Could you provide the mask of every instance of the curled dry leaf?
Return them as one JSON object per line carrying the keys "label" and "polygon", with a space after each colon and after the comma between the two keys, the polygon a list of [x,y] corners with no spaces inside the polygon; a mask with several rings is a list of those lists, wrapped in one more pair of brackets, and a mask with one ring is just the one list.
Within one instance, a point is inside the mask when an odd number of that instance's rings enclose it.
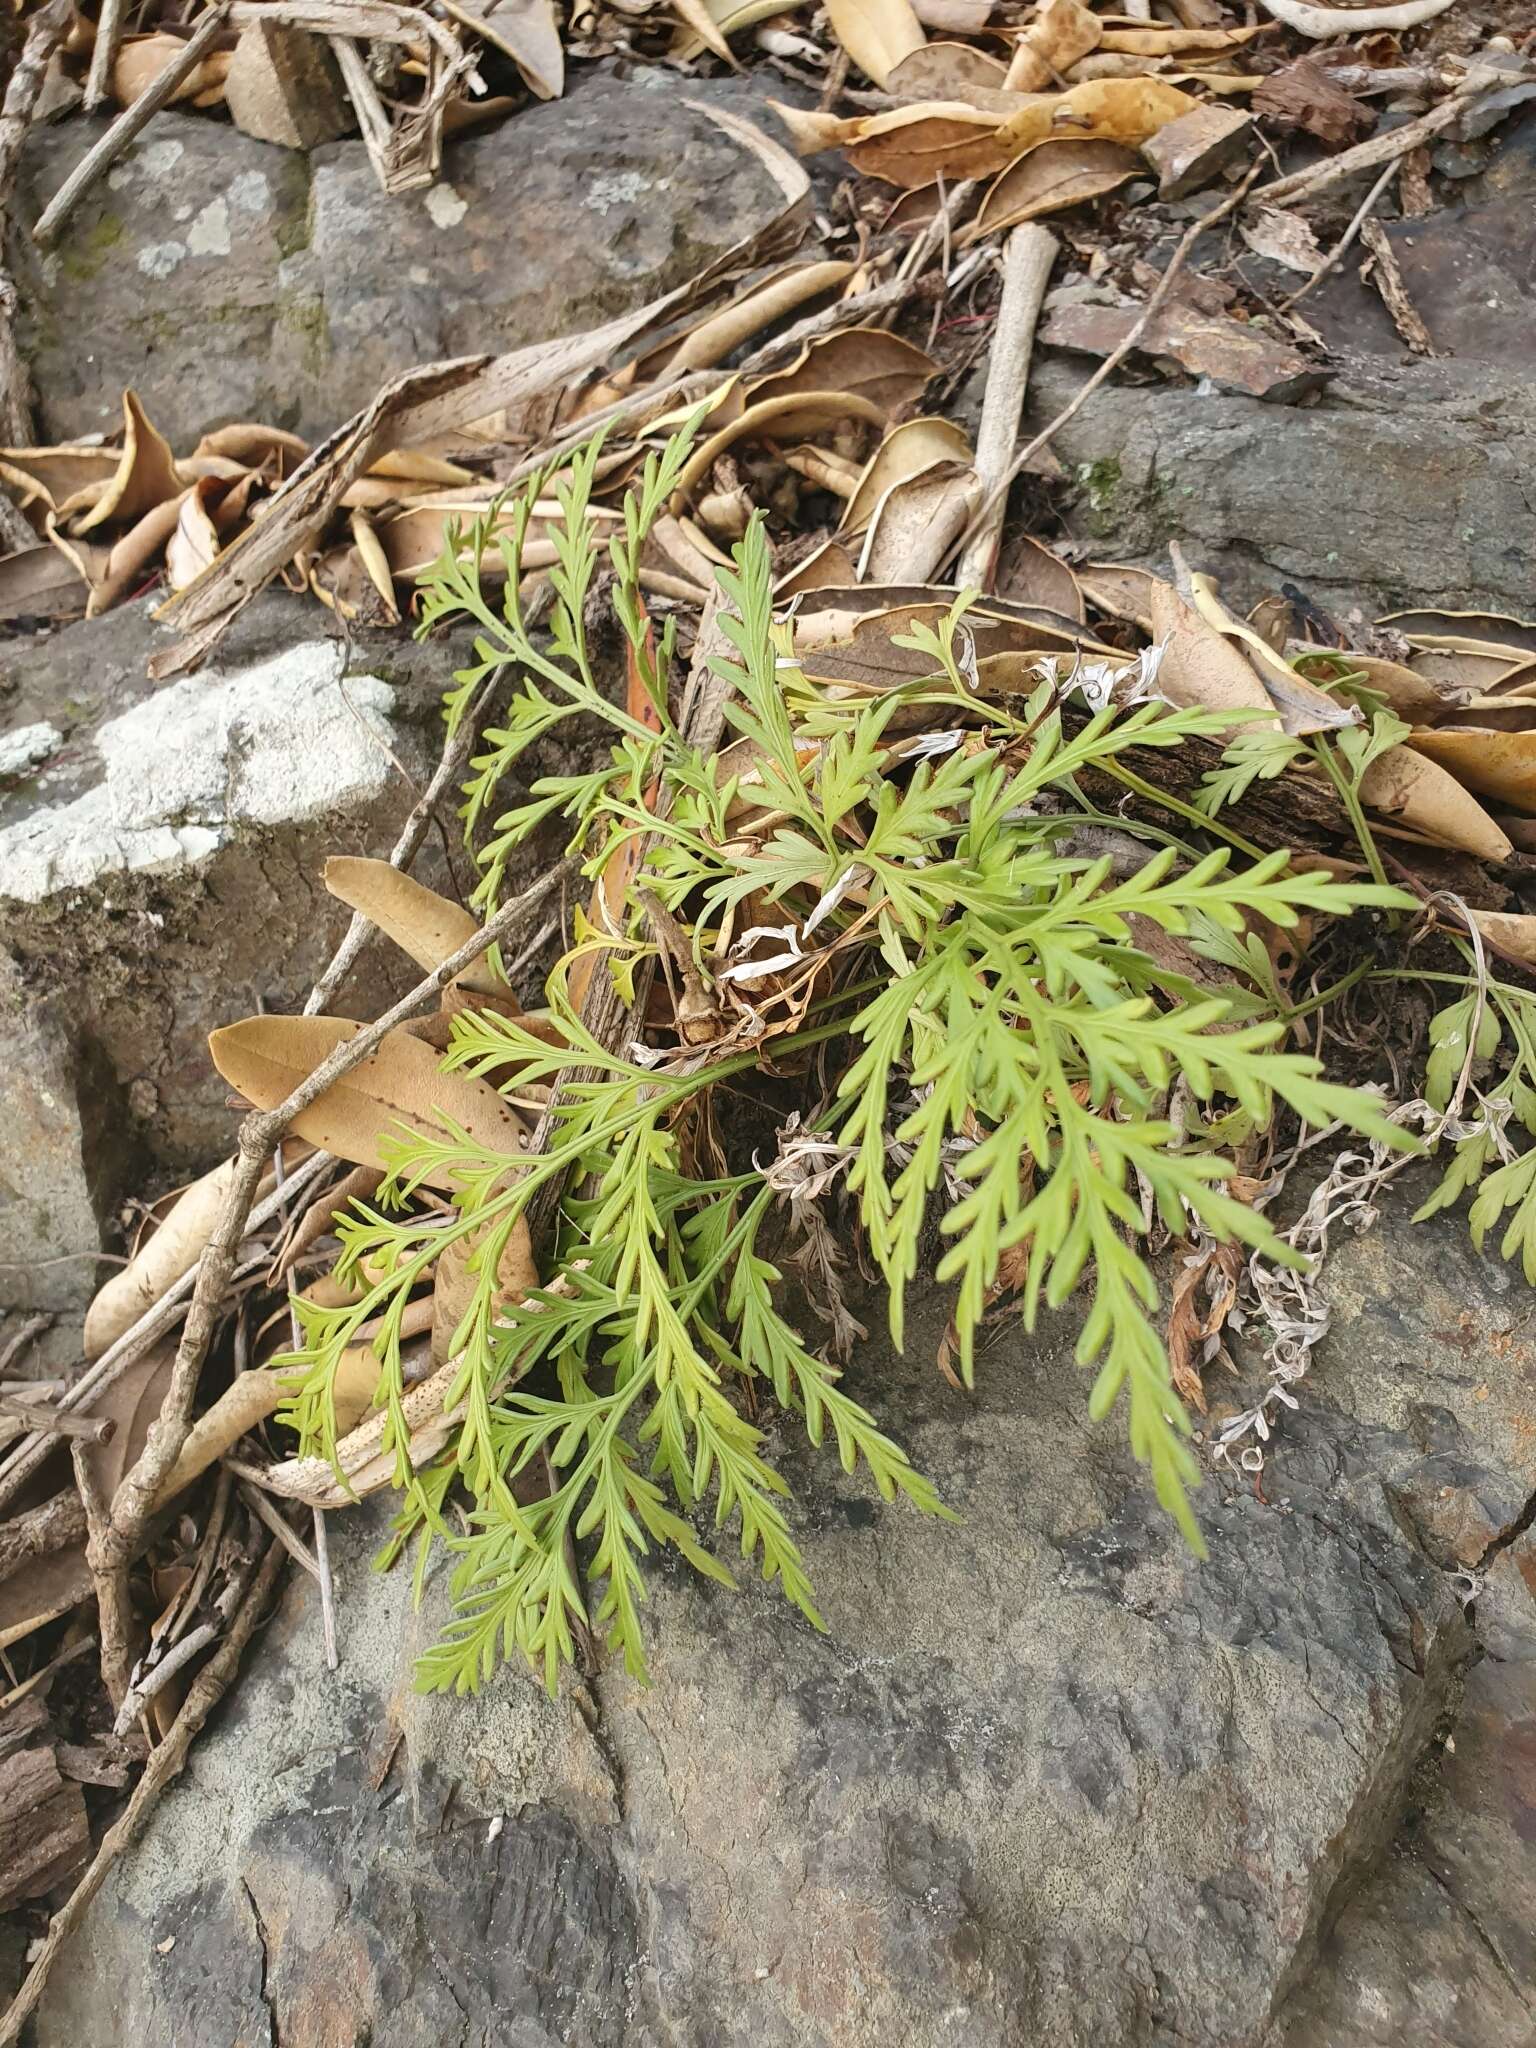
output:
{"label": "curled dry leaf", "polygon": [[877,585],[924,581],[936,574],[970,522],[979,496],[976,471],[965,463],[943,462],[896,484],[883,494],[871,519],[858,565],[859,580]]}
{"label": "curled dry leaf", "polygon": [[1235,618],[1221,601],[1214,579],[1198,572],[1190,578],[1193,605],[1203,621],[1226,638],[1241,644],[1279,716],[1285,731],[1294,736],[1361,723],[1360,712],[1300,676],[1250,625]]}
{"label": "curled dry leaf", "polygon": [[1152,591],[1158,580],[1148,572],[1128,565],[1091,562],[1075,571],[1079,587],[1090,603],[1105,614],[1135,624],[1149,635],[1154,635],[1151,606]]}
{"label": "curled dry leaf", "polygon": [[1479,931],[1486,940],[1519,959],[1528,968],[1536,970],[1536,915],[1474,910],[1470,913]]}
{"label": "curled dry leaf", "polygon": [[[186,38],[162,32],[124,39],[110,74],[110,93],[120,106],[127,107],[137,100],[185,50]],[[175,88],[166,104],[189,102],[200,108],[221,104],[232,52],[211,50]]]}
{"label": "curled dry leaf", "polygon": [[1363,686],[1381,697],[1389,710],[1412,724],[1433,720],[1453,705],[1455,699],[1428,679],[1402,664],[1350,651],[1293,645],[1288,651],[1289,659],[1305,679],[1321,687],[1349,678],[1359,679]]}
{"label": "curled dry leaf", "polygon": [[[400,1135],[400,1124],[424,1139],[442,1138],[445,1116],[488,1151],[511,1154],[521,1150],[525,1137],[523,1122],[492,1086],[464,1074],[443,1072],[432,1048],[397,1028],[368,1060],[338,1081],[293,1119],[293,1129],[318,1147],[355,1164],[387,1167],[381,1147]],[[259,1109],[276,1109],[334,1048],[363,1028],[353,1021],[324,1017],[257,1016],[213,1032],[208,1043],[218,1072]],[[445,1168],[428,1171],[427,1185],[452,1190],[452,1178]]]}
{"label": "curled dry leaf", "polygon": [[171,448],[146,417],[136,394],[129,390],[123,394],[124,440],[112,475],[87,511],[73,522],[73,531],[84,536],[109,521],[133,522],[169,498],[178,496],[183,486]]}
{"label": "curled dry leaf", "polygon": [[1024,97],[1018,112],[1008,116],[957,102],[934,102],[846,120],[774,105],[803,155],[834,147],[843,149],[860,172],[911,191],[938,181],[991,177],[1047,141],[1098,138],[1136,146],[1199,104],[1189,94],[1155,79],[1092,80],[1063,92]]}
{"label": "curled dry leaf", "polygon": [[775,440],[831,430],[854,418],[880,426],[887,415],[874,401],[851,394],[831,391],[791,392],[754,401],[740,416],[704,440],[695,450],[680,474],[672,502],[674,514],[685,510],[691,494],[722,456],[738,441],[754,439],[770,432]]}
{"label": "curled dry leaf", "polygon": [[1099,18],[1079,0],[1042,0],[1017,42],[1006,76],[1008,89],[1022,93],[1047,92],[1067,70],[1099,46],[1103,32]]}
{"label": "curled dry leaf", "polygon": [[1152,578],[1150,592],[1151,635],[1163,648],[1157,679],[1160,691],[1176,705],[1226,711],[1275,714],[1265,687],[1240,648],[1198,614],[1170,584]]}

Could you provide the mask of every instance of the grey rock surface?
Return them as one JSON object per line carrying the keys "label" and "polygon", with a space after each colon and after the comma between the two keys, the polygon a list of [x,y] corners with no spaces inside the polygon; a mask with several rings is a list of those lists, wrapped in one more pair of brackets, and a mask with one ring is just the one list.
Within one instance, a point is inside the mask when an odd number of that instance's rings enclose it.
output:
{"label": "grey rock surface", "polygon": [[[0,787],[0,1002],[7,1018],[6,1115],[0,1118],[0,1304],[58,1307],[88,1298],[99,1276],[83,1254],[100,1248],[114,1199],[152,1180],[202,1166],[228,1148],[234,1123],[204,1043],[212,1023],[261,1008],[298,1008],[345,925],[347,914],[319,885],[328,852],[386,854],[415,798],[401,771],[420,781],[437,756],[437,708],[447,668],[410,647],[352,651],[324,637],[316,608],[273,594],[245,616],[214,670],[156,688],[144,673],[158,638],[144,607],[124,608],[8,655],[6,708],[23,727],[47,710],[60,744],[38,767]],[[379,948],[368,956],[345,1000],[366,1007],[397,991],[402,977]]]}
{"label": "grey rock surface", "polygon": [[[1536,544],[1536,503],[1528,484],[1536,458],[1536,378],[1516,361],[1495,368],[1470,362],[1409,364],[1362,356],[1349,364],[1316,406],[1275,406],[1192,387],[1106,385],[1056,437],[1054,450],[1080,486],[1073,526],[1101,558],[1166,564],[1169,539],[1178,539],[1192,562],[1220,575],[1224,590],[1243,606],[1287,582],[1344,613],[1414,603],[1529,613]],[[1030,382],[1031,421],[1042,428],[1082,384],[1084,371],[1064,358],[1047,363]]]}
{"label": "grey rock surface", "polygon": [[[338,1682],[322,1678],[315,1601],[294,1585],[227,1713],[94,1907],[43,2008],[38,2048],[88,2048],[124,2037],[155,2044],[597,2044],[597,2048],[951,2048],[1136,2048],[1172,2042],[1255,2048],[1527,2048],[1535,2018],[1514,1862],[1483,1872],[1492,1845],[1512,1853],[1529,1821],[1530,1654],[1536,1628],[1523,1539],[1485,1523],[1493,1562],[1468,1608],[1450,1537],[1536,1488],[1529,1416],[1536,1337],[1528,1296],[1471,1256],[1456,1218],[1409,1231],[1403,1203],[1374,1235],[1339,1247],[1330,1268],[1337,1325],[1258,1486],[1213,1476],[1200,1498],[1211,1561],[1186,1556],[1107,1427],[1090,1426],[1064,1322],[1029,1340],[1010,1326],[988,1350],[975,1398],[950,1391],[931,1364],[944,1307],[923,1303],[904,1360],[874,1341],[852,1367],[856,1389],[894,1422],[963,1520],[944,1528],[878,1506],[827,1457],[794,1450],[795,1518],[832,1633],[819,1637],[755,1583],[733,1596],[676,1570],[651,1574],[652,1689],[606,1668],[552,1705],[523,1673],[504,1672],[475,1704],[423,1700],[410,1691],[410,1659],[442,1610],[441,1573],[415,1618],[403,1583],[365,1574],[371,1526],[337,1517],[346,1660]],[[1502,1673],[1506,1721],[1478,1682]]]}
{"label": "grey rock surface", "polygon": [[[343,141],[305,155],[260,142],[197,114],[164,113],[81,205],[55,251],[42,260],[19,233],[15,256],[30,314],[22,339],[40,395],[41,425],[52,438],[110,429],[121,422],[121,388],[129,384],[180,453],[209,425],[252,418],[318,436],[368,402],[388,376],[415,364],[578,332],[674,288],[772,214],[779,202],[770,175],[686,98],[672,74],[653,71],[630,83],[593,77],[566,98],[447,145],[440,181],[427,191],[383,196],[361,141]],[[84,150],[92,126],[77,121],[35,133],[26,152],[19,212],[32,219]],[[743,94],[717,90],[702,95],[741,105]]]}

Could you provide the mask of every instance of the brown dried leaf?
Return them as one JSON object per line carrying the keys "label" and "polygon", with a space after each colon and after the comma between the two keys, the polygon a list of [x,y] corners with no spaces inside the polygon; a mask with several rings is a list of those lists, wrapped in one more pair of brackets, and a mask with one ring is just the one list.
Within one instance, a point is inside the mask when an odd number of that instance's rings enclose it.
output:
{"label": "brown dried leaf", "polygon": [[1144,168],[1135,152],[1111,141],[1053,141],[1044,143],[1000,174],[985,196],[979,214],[964,238],[968,242],[1095,198],[1120,187]]}
{"label": "brown dried leaf", "polygon": [[1435,735],[1415,735],[1416,746],[1400,745],[1370,765],[1362,782],[1360,793],[1365,805],[1409,832],[1438,844],[1464,850],[1490,862],[1503,863],[1512,851],[1512,842],[1483,807],[1451,773],[1417,749],[1418,741]]}
{"label": "brown dried leaf", "polygon": [[1527,814],[1536,813],[1536,732],[1495,731],[1483,726],[1442,726],[1413,732],[1412,747],[1453,774],[1463,787],[1503,807]]}
{"label": "brown dried leaf", "polygon": [[1157,678],[1158,688],[1176,705],[1224,711],[1245,710],[1275,714],[1263,683],[1242,651],[1187,604],[1170,584],[1154,578],[1149,589],[1152,637],[1164,647]]}
{"label": "brown dried leaf", "polygon": [[[326,861],[323,877],[328,892],[373,922],[416,964],[430,973],[473,938],[480,927],[471,913],[433,891],[387,861],[335,855]],[[466,987],[483,987],[489,994],[505,994],[505,985],[483,961],[460,977]]]}
{"label": "brown dried leaf", "polygon": [[[465,1074],[443,1072],[432,1049],[400,1029],[390,1033],[368,1060],[335,1083],[293,1121],[293,1129],[316,1146],[355,1164],[385,1167],[381,1144],[400,1140],[401,1128],[436,1141],[445,1135],[439,1111],[485,1149],[512,1154],[526,1143],[522,1118],[490,1085]],[[363,1027],[348,1020],[324,1017],[257,1016],[213,1032],[208,1045],[218,1072],[258,1108],[275,1109],[339,1045]],[[426,1176],[428,1185],[451,1190],[453,1181],[446,1167],[433,1167]]]}
{"label": "brown dried leaf", "polygon": [[968,44],[941,41],[913,50],[892,68],[886,87],[899,98],[917,101],[956,100],[990,104],[978,96],[1003,90],[1007,67],[996,59]]}
{"label": "brown dried leaf", "polygon": [[892,486],[879,500],[869,526],[858,565],[859,580],[876,584],[894,584],[925,581],[935,573],[970,521],[978,498],[977,473],[967,464],[945,461]]}
{"label": "brown dried leaf", "polygon": [[112,477],[85,515],[74,520],[73,532],[84,536],[109,521],[132,523],[166,500],[179,496],[183,486],[171,448],[147,418],[136,394],[130,389],[123,394],[124,442]]}
{"label": "brown dried leaf", "polygon": [[[455,1337],[471,1306],[480,1277],[476,1267],[484,1238],[478,1233],[456,1239],[445,1246],[435,1265],[430,1353],[434,1364],[442,1365],[453,1354]],[[497,1314],[510,1303],[520,1300],[540,1284],[527,1224],[520,1218],[498,1263],[492,1313]]]}
{"label": "brown dried leaf", "polygon": [[840,534],[859,534],[867,529],[884,497],[898,484],[919,475],[941,462],[971,463],[974,455],[968,435],[951,421],[938,417],[922,417],[907,421],[889,431],[866,466],[846,504],[839,525]]}
{"label": "brown dried leaf", "polygon": [[1086,617],[1083,592],[1074,571],[1045,544],[1027,535],[1019,534],[1007,541],[999,553],[993,579],[994,594],[1019,603],[1040,605],[1083,623]]}
{"label": "brown dried leaf", "polygon": [[1069,68],[1099,46],[1103,31],[1098,17],[1079,0],[1042,0],[1016,44],[1005,79],[1010,90],[1022,93],[1047,92]]}

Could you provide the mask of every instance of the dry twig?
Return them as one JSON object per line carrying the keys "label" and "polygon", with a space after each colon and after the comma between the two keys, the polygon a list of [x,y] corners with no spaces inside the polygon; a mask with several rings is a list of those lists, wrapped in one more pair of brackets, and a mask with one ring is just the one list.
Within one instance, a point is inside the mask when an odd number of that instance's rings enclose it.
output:
{"label": "dry twig", "polygon": [[37,221],[32,236],[38,247],[49,248],[85,193],[104,175],[146,124],[172,99],[181,83],[197,67],[222,32],[228,12],[228,0],[219,0],[204,14],[195,33],[145,91],[124,110],[66,180]]}
{"label": "dry twig", "polygon": [[1029,379],[1035,332],[1049,277],[1061,245],[1054,234],[1038,224],[1028,223],[1014,228],[1006,246],[1003,290],[993,332],[983,407],[976,442],[976,469],[983,499],[990,509],[972,523],[971,536],[961,555],[956,581],[963,587],[991,588],[997,546],[1002,527],[1005,495],[995,492],[996,483],[1005,476],[1017,439]]}
{"label": "dry twig", "polygon": [[184,1767],[191,1743],[226,1690],[279,1578],[284,1554],[279,1544],[271,1544],[222,1645],[198,1674],[165,1740],[153,1751],[120,1819],[106,1832],[94,1858],[64,1907],[55,1915],[43,1946],[0,2024],[0,2048],[18,2048],[23,2028],[36,2010],[61,1947],[77,1927],[119,1856],[138,1840],[161,1793]]}

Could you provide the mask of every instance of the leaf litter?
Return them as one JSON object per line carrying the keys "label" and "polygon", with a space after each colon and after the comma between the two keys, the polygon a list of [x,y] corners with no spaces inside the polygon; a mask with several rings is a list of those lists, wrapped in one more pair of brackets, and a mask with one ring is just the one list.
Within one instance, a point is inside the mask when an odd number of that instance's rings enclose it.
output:
{"label": "leaf litter", "polygon": [[[180,1572],[148,1644],[80,1543],[52,1551],[5,1633],[51,1654],[63,1616],[95,1596],[112,1705],[178,1742],[171,1636],[238,1648],[272,1579],[255,1563],[288,1501],[332,1512],[383,1486],[401,1493],[393,1551],[449,1543],[455,1613],[421,1681],[464,1690],[520,1652],[552,1683],[592,1629],[641,1672],[643,1560],[658,1545],[725,1579],[699,1514],[733,1525],[743,1556],[821,1626],[760,1412],[766,1401],[921,1511],[944,1503],[840,1376],[878,1275],[898,1336],[904,1288],[933,1256],[955,1306],[940,1365],[964,1386],[988,1320],[1085,1298],[1095,1414],[1122,1406],[1135,1452],[1192,1542],[1199,1448],[1253,1474],[1323,1323],[1301,1259],[1368,1212],[1415,1130],[1452,1159],[1440,1192],[1536,1276],[1534,939],[1517,883],[1536,836],[1536,624],[1422,613],[1345,627],[1277,592],[1242,619],[1205,574],[1096,561],[1061,521],[1051,427],[1019,447],[1027,368],[1038,349],[1084,350],[1101,368],[1308,402],[1331,368],[1301,314],[1194,268],[1169,226],[1232,224],[1251,255],[1311,285],[1358,244],[1411,347],[1431,347],[1379,224],[1396,168],[1432,193],[1421,147],[1525,79],[1519,54],[1407,52],[1353,10],[1283,7],[1137,22],[1070,0],[1030,8],[850,0],[815,18],[755,4],[359,6],[282,0],[175,17],[146,9],[110,48],[38,16],[35,50],[56,105],[93,90],[123,111],[44,215],[43,241],[158,104],[182,104],[294,147],[357,125],[388,192],[435,176],[445,135],[563,91],[568,63],[614,54],[689,71],[750,61],[822,88],[820,108],[777,107],[790,151],[835,158],[850,181],[815,233],[807,174],[779,141],[730,114],[714,117],[773,174],[783,202],[770,226],[675,294],[569,340],[407,372],[319,447],[254,421],[172,448],[130,390],[114,437],[0,449],[0,482],[21,526],[0,566],[5,617],[93,615],[153,589],[180,638],[156,672],[194,666],[274,576],[359,629],[469,625],[482,641],[445,706],[479,884],[469,908],[436,897],[395,864],[336,857],[325,882],[424,973],[417,1011],[381,1031],[332,1015],[230,1019],[210,1049],[282,1172],[238,1154],[182,1195],[92,1307],[85,1374],[57,1405],[114,1417],[113,1451],[79,1473],[88,1517],[134,1572]],[[1418,1093],[1396,1107],[1380,1091],[1394,975],[1440,989]],[[515,764],[532,737],[569,718],[608,733],[610,757],[521,792]],[[1208,1379],[1245,1325],[1269,1344],[1274,1380],[1256,1406],[1233,1412]],[[571,864],[524,898],[508,893],[536,823],[563,820]],[[59,1441],[34,1432],[0,1462],[5,1500],[35,1471],[69,1492]],[[716,1086],[750,1072],[764,1091],[756,1149],[723,1128]],[[605,689],[581,626],[606,604],[626,650],[623,688]],[[1338,987],[1349,1057],[1323,1074],[1309,1021]],[[1336,1153],[1292,1227],[1267,1220],[1318,1144]],[[1303,133],[1322,163],[1257,184],[1262,150]],[[985,360],[987,402],[976,438],[948,403],[966,367]],[[1366,206],[1339,237],[1331,187],[1383,164]],[[549,967],[547,910],[555,882],[569,899],[559,960]],[[1415,121],[1384,122],[1396,74]],[[1039,290],[998,288],[1034,260]]]}

